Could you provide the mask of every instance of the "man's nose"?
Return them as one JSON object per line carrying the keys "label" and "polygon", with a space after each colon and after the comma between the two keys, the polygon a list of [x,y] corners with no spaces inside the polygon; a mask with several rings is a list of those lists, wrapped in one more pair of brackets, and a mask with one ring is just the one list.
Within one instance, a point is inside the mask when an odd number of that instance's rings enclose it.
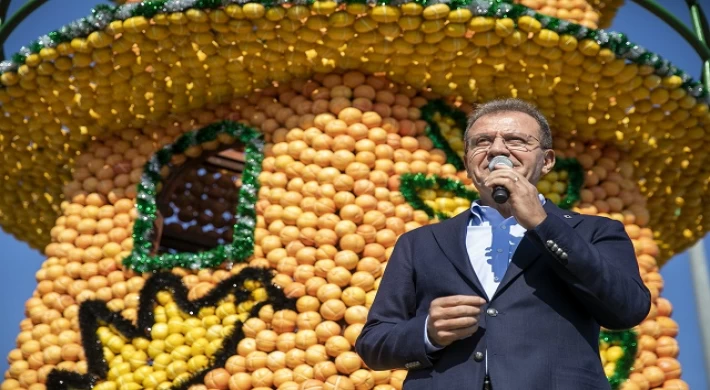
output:
{"label": "man's nose", "polygon": [[510,152],[505,143],[502,137],[495,137],[493,141],[488,150],[488,154],[491,158],[500,155],[509,156]]}

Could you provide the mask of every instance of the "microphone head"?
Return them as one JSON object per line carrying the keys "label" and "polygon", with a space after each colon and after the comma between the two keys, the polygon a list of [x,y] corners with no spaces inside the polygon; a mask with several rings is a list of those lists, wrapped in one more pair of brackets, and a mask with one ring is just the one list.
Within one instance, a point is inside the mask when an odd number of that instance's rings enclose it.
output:
{"label": "microphone head", "polygon": [[498,155],[493,158],[490,162],[488,167],[489,167],[490,172],[491,171],[495,170],[496,165],[504,165],[510,168],[513,168],[513,164],[511,160],[507,157],[502,155]]}

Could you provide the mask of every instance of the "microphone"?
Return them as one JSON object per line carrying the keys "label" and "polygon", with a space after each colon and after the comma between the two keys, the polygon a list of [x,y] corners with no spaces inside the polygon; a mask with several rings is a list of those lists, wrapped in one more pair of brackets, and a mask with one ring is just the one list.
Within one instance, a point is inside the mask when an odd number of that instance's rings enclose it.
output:
{"label": "microphone", "polygon": [[[510,195],[508,189],[503,186],[495,186],[492,195],[493,198],[496,203],[501,204],[506,203]],[[511,160],[505,156],[501,155],[497,155],[491,160],[489,164],[489,170],[494,171],[497,165],[504,165],[508,167],[513,168],[513,164]]]}

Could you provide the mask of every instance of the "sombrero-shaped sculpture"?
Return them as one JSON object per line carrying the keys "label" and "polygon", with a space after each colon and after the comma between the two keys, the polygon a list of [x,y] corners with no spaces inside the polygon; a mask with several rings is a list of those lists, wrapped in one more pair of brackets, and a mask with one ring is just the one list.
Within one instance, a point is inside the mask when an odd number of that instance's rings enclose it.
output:
{"label": "sombrero-shaped sculpture", "polygon": [[168,0],[98,7],[85,18],[42,36],[0,65],[0,172],[4,191],[0,196],[0,224],[4,230],[44,251],[48,257],[38,274],[37,293],[30,299],[2,389],[85,388],[107,389],[186,388],[193,385],[219,389],[400,388],[407,371],[377,372],[365,367],[353,349],[397,237],[405,231],[444,219],[466,208],[478,196],[462,173],[462,136],[466,114],[476,103],[512,95],[537,104],[551,121],[559,160],[556,170],[539,183],[540,192],[563,207],[621,220],[634,243],[641,271],[654,299],[648,318],[634,330],[601,333],[601,359],[612,385],[621,389],[688,388],[681,379],[670,303],[659,295],[664,285],[657,267],[710,230],[704,198],[707,184],[708,92],[684,72],[620,34],[593,28],[608,21],[620,1],[523,1],[563,20],[507,1],[391,2]]}

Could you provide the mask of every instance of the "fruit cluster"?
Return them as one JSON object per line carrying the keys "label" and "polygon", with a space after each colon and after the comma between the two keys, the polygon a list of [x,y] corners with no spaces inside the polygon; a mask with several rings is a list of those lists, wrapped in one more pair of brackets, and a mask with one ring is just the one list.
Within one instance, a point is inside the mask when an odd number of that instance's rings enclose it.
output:
{"label": "fruit cluster", "polygon": [[[709,218],[699,218],[710,212],[702,203],[703,186],[688,186],[702,175],[705,159],[702,149],[710,116],[702,88],[658,56],[626,41],[624,36],[586,29],[548,17],[531,15],[507,4],[494,2],[495,18],[476,8],[452,8],[443,2],[425,6],[415,3],[370,6],[357,2],[344,4],[327,0],[304,5],[266,7],[256,2],[214,9],[182,6],[176,11],[165,14],[154,0],[130,13],[120,8],[101,30],[90,24],[75,24],[34,45],[2,69],[0,132],[0,147],[0,171],[6,178],[0,204],[0,222],[5,230],[39,248],[46,245],[54,220],[61,214],[62,187],[70,181],[70,172],[93,137],[134,132],[136,128],[159,127],[172,115],[189,113],[224,104],[276,81],[282,83],[340,70],[358,69],[368,74],[386,72],[392,81],[418,89],[429,88],[440,96],[456,97],[469,104],[504,96],[517,96],[536,103],[553,122],[556,137],[617,144],[622,151],[639,164],[636,174],[651,211],[651,224],[657,232],[664,260],[690,245],[710,229]],[[87,177],[86,187],[104,191],[127,183],[126,177],[116,178]],[[676,211],[667,213],[668,203],[674,203]],[[382,101],[395,109],[396,102]],[[136,168],[126,166],[128,176]],[[105,10],[97,10],[96,15],[107,15]]]}
{"label": "fruit cluster", "polygon": [[[47,373],[55,368],[86,373],[77,314],[80,303],[97,298],[128,319],[136,320],[139,295],[146,278],[122,267],[121,261],[133,248],[130,233],[137,215],[135,206],[139,170],[156,150],[175,141],[180,135],[224,119],[238,120],[261,131],[266,142],[256,209],[257,217],[254,229],[254,253],[247,265],[275,269],[273,281],[287,296],[296,300],[296,311],[262,312],[244,322],[245,337],[225,367],[213,370],[205,378],[205,387],[239,389],[263,386],[282,388],[399,388],[407,371],[379,372],[369,370],[352,350],[377,291],[386,264],[399,234],[433,221],[427,213],[410,205],[400,191],[402,174],[439,175],[453,180],[462,177],[425,135],[426,124],[419,109],[438,96],[394,84],[383,78],[352,72],[342,74],[317,75],[310,81],[299,80],[265,88],[249,97],[176,116],[157,124],[97,141],[78,158],[73,181],[67,186],[63,212],[51,234],[54,242],[45,248],[49,257],[37,275],[39,282],[35,296],[27,302],[28,318],[22,322],[17,348],[10,353],[11,365],[2,389],[43,389]],[[635,182],[635,166],[614,146],[557,138],[554,145],[560,157],[577,159],[585,171],[578,212],[605,216],[622,221],[633,241],[643,278],[653,295],[652,313],[637,329],[639,346],[630,380],[623,383],[625,389],[644,389],[666,385],[682,389],[677,363],[676,325],[670,318],[670,304],[659,296],[664,284],[658,270],[659,249],[653,238],[645,199]],[[229,301],[190,320],[176,311],[167,296],[161,296],[156,313],[164,313],[168,332],[152,336],[166,343],[170,336],[171,351],[156,347],[145,352],[153,361],[152,375],[131,366],[132,383],[156,387],[183,377],[201,364],[192,347],[217,343],[206,336],[214,326],[229,327],[236,318]],[[196,299],[242,267],[194,271],[173,269]],[[97,333],[114,362],[112,378],[129,378],[123,348],[140,358],[141,341],[125,343],[101,328]],[[539,186],[549,190],[548,197],[565,189],[565,171],[550,174]],[[172,157],[176,165],[214,149],[206,145]],[[601,345],[608,372],[614,371],[619,350]],[[419,196],[449,205],[444,195],[421,190]],[[200,320],[208,343],[188,340],[203,338],[185,327],[197,328]],[[102,180],[87,186],[87,180],[100,172]],[[460,209],[469,205],[454,198]],[[118,175],[126,182],[114,186]]]}
{"label": "fruit cluster", "polygon": [[516,0],[516,2],[522,4],[543,14],[548,15],[579,24],[593,29],[600,28],[605,28],[609,26],[616,13],[617,9],[623,4],[623,0]]}

